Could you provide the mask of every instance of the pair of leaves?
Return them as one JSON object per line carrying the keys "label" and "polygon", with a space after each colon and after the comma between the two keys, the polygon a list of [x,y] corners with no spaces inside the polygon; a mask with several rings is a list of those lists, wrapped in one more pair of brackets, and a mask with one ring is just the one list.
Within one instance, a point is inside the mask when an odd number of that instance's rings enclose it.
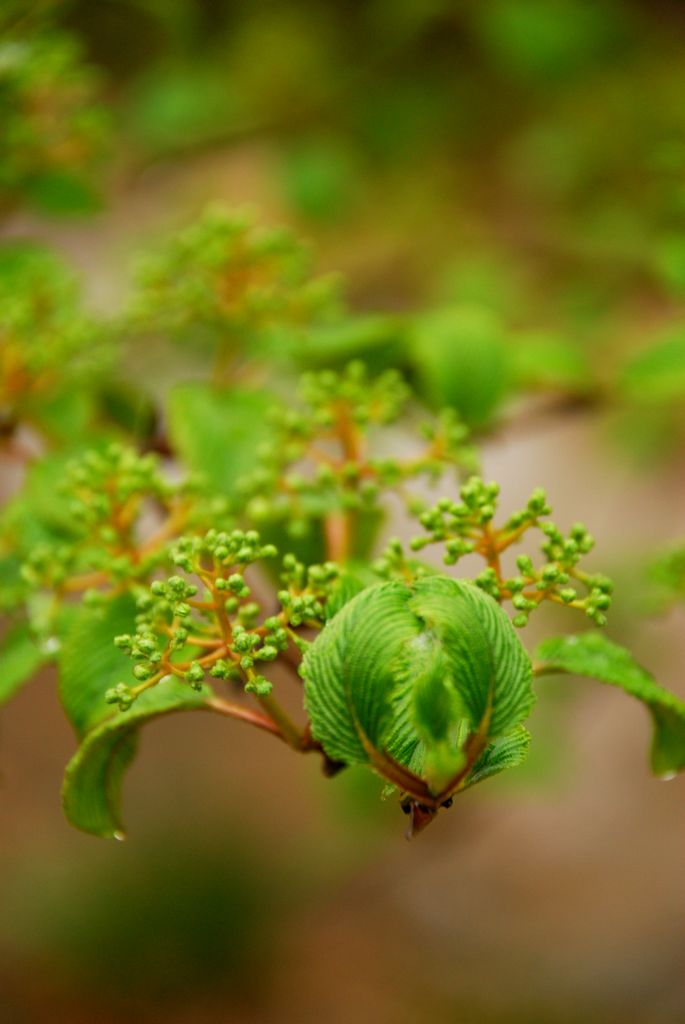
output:
{"label": "pair of leaves", "polygon": [[[471,769],[493,774],[498,761],[505,768],[506,755],[491,748],[497,741],[515,731],[527,717],[533,702],[530,662],[507,616],[492,599],[469,583],[433,575],[409,585],[395,580],[364,590],[345,605],[327,625],[304,658],[305,700],[314,735],[332,759],[349,764],[371,764],[393,781],[393,765],[419,777],[433,795],[448,793],[451,779],[466,783]],[[524,745],[520,731],[508,751],[520,761]]]}
{"label": "pair of leaves", "polygon": [[[331,758],[350,764],[369,764],[399,786],[412,774],[424,781],[430,794],[446,794],[456,778],[460,790],[525,760],[529,739],[523,724],[533,703],[528,659],[504,612],[492,600],[468,583],[433,575],[408,585],[395,581],[366,589],[351,599],[327,625],[311,647],[304,660],[305,698],[314,734]],[[666,777],[685,769],[685,702],[659,685],[628,651],[599,633],[548,639],[537,648],[536,675],[559,673],[586,676],[611,685],[642,701],[655,724],[651,760],[653,772]],[[475,739],[484,746],[474,763],[468,763]]]}

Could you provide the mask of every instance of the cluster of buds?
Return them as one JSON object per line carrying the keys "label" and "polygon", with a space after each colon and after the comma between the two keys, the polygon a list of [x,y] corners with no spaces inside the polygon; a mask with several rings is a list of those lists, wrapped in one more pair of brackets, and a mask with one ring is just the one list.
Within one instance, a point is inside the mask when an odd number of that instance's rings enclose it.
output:
{"label": "cluster of buds", "polygon": [[[460,490],[460,502],[445,497],[420,515],[420,522],[428,534],[411,539],[411,550],[419,551],[434,543],[444,544],[445,552],[443,560],[448,565],[454,565],[466,555],[477,554],[486,560],[488,566],[475,577],[475,583],[498,602],[510,600],[515,610],[514,625],[524,627],[531,613],[545,600],[582,610],[597,625],[604,626],[613,588],[612,581],[600,574],[590,574],[580,569],[577,563],[594,548],[594,540],[583,525],[575,524],[566,537],[554,523],[546,519],[552,512],[543,489],[535,489],[524,508],[511,515],[501,528],[492,525],[498,508],[499,486],[475,477],[465,483]],[[530,556],[521,553],[516,560],[517,575],[505,575],[501,560],[503,553],[523,537],[531,528],[540,531],[544,538],[540,547],[545,562],[536,567]]]}
{"label": "cluster of buds", "polygon": [[211,206],[191,225],[158,250],[141,260],[138,267],[138,288],[130,316],[131,328],[136,331],[167,332],[182,337],[187,329],[205,328],[220,346],[268,341],[269,331],[276,325],[280,331],[289,327],[302,327],[325,314],[335,301],[334,279],[312,277],[310,253],[287,229],[260,228],[249,213],[230,212],[219,206]]}
{"label": "cluster of buds", "polygon": [[93,68],[85,64],[76,38],[51,24],[48,4],[27,11],[19,4],[9,2],[4,5],[0,18],[2,41],[0,79],[1,86],[0,117],[0,196],[3,207],[27,194],[30,199],[42,181],[50,181],[50,175],[72,175],[76,182],[81,182],[101,159],[109,133],[109,120],[105,108],[98,101],[99,77]]}
{"label": "cluster of buds", "polygon": [[387,425],[396,421],[403,412],[410,397],[410,391],[401,374],[395,370],[387,370],[375,378],[370,378],[363,362],[354,360],[341,372],[329,370],[303,374],[300,381],[300,397],[306,409],[302,422],[310,434],[320,428],[336,429],[341,416],[345,416],[353,423],[360,427],[375,424]]}
{"label": "cluster of buds", "polygon": [[[346,514],[377,510],[383,491],[402,488],[405,481],[423,475],[436,480],[448,469],[473,467],[473,453],[467,443],[467,431],[454,412],[446,411],[437,421],[422,428],[426,446],[413,457],[405,459],[390,456],[372,457],[368,454],[371,431],[396,422],[405,410],[411,394],[406,384],[395,370],[371,378],[362,362],[352,362],[340,373],[328,370],[303,376],[300,408],[283,408],[274,412],[275,439],[260,450],[260,465],[238,485],[251,522],[285,522],[291,535],[307,533],[318,519],[335,513]],[[338,559],[341,552],[330,552]]]}
{"label": "cluster of buds", "polygon": [[112,353],[111,341],[104,328],[85,315],[81,307],[75,279],[55,255],[47,251],[27,245],[9,245],[0,258],[0,305],[3,311],[0,333],[0,420],[6,434],[19,422],[29,423],[51,438],[64,430],[53,410],[52,405],[65,396],[73,399],[73,390],[88,380],[106,373]]}
{"label": "cluster of buds", "polygon": [[306,566],[290,554],[284,557],[282,579],[284,586],[278,593],[278,598],[290,626],[297,627],[303,625],[315,628],[322,626],[329,614],[329,604],[340,576],[339,566],[332,562],[327,562],[321,565]]}
{"label": "cluster of buds", "polygon": [[234,530],[230,532],[210,530],[203,536],[182,536],[171,550],[170,560],[186,574],[155,580],[139,598],[135,633],[117,637],[114,644],[133,660],[134,685],[121,682],[109,690],[106,699],[126,710],[139,694],[169,675],[177,676],[198,691],[211,679],[239,681],[247,692],[262,698],[269,696],[273,684],[259,670],[288,650],[291,641],[302,651],[308,643],[295,632],[301,627],[319,629],[328,617],[327,602],[335,588],[340,573],[334,564],[306,567],[290,554],[283,559],[282,589],[278,592],[279,612],[264,616],[261,604],[254,600],[246,572],[255,564],[278,554],[272,544],[263,544],[257,531]]}
{"label": "cluster of buds", "polygon": [[[117,444],[111,444],[102,451],[90,451],[68,465],[64,482],[60,488],[68,516],[70,535],[58,542],[37,544],[28,553],[22,570],[24,578],[32,587],[58,592],[109,592],[146,580],[165,557],[168,544],[179,529],[195,523],[199,503],[192,483],[171,483],[161,472],[158,456],[151,454],[141,455],[131,448]],[[158,522],[158,529],[151,529],[145,518]]]}
{"label": "cluster of buds", "polygon": [[384,580],[401,580],[408,583],[434,572],[433,568],[414,558],[408,557],[401,540],[395,537],[390,539],[383,552],[372,564],[373,573]]}

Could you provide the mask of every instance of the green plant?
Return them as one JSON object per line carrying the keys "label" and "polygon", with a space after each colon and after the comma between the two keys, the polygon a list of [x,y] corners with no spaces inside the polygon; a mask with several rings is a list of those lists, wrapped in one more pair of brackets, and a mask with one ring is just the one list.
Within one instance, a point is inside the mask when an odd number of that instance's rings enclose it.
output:
{"label": "green plant", "polygon": [[[357,362],[340,373],[325,370],[302,379],[300,407],[275,407],[265,428],[260,412],[241,429],[272,437],[250,456],[251,471],[215,490],[207,476],[171,484],[157,457],[111,441],[64,464],[64,455],[47,456],[29,470],[25,489],[6,507],[3,520],[7,568],[4,594],[16,622],[4,643],[10,669],[0,690],[7,697],[43,659],[58,662],[60,699],[81,743],[65,774],[64,803],[68,818],[80,828],[102,835],[121,835],[118,794],[141,725],[163,714],[198,709],[238,720],[271,733],[296,751],[318,753],[328,775],[359,762],[375,770],[411,817],[412,834],[425,826],[463,790],[525,759],[530,737],[524,725],[534,701],[533,678],[550,673],[584,674],[622,688],[645,703],[655,722],[652,767],[661,775],[685,768],[685,705],[658,685],[627,651],[593,631],[546,640],[530,655],[516,633],[544,602],[560,605],[602,627],[611,601],[611,581],[580,566],[594,542],[581,524],[564,533],[552,522],[545,492],[536,490],[525,507],[496,524],[500,488],[477,477],[474,446],[453,412],[433,420],[402,458],[383,452],[383,432],[407,419],[408,386],[395,371],[373,378]],[[398,494],[424,530],[405,546],[393,539],[379,558],[370,557],[370,540],[360,542],[363,520],[376,525],[390,493]],[[416,555],[437,544],[446,568],[477,555],[485,567],[458,579]],[[294,720],[278,698],[286,674],[303,687],[303,714]],[[46,510],[39,507],[46,471],[55,460],[62,479]],[[451,495],[431,504],[413,485],[422,477]],[[515,553],[517,544],[536,533],[541,537],[540,558]],[[270,536],[276,532],[286,543],[282,558]],[[18,529],[30,508],[32,530]],[[300,553],[287,553],[290,540]]]}
{"label": "green plant", "polygon": [[100,101],[100,74],[84,61],[78,38],[58,25],[53,4],[39,2],[28,8],[18,0],[8,0],[0,13],[0,210],[4,215],[22,202],[48,212],[70,214],[91,211],[98,202],[98,194],[94,186],[95,172],[100,170],[107,147],[109,132],[109,115]]}
{"label": "green plant", "polygon": [[[587,271],[556,279],[538,317],[519,315],[517,286],[533,294],[502,248],[457,261],[418,310],[358,313],[348,308],[336,277],[316,274],[309,250],[290,230],[260,226],[252,214],[211,206],[191,225],[138,260],[131,297],[121,315],[107,318],[83,306],[73,273],[47,249],[8,237],[0,246],[0,453],[23,477],[0,514],[0,608],[7,621],[1,647],[0,702],[7,699],[45,663],[57,664],[59,697],[80,744],[66,771],[63,806],[71,823],[95,835],[120,836],[119,787],[143,724],[180,710],[211,712],[265,730],[297,752],[316,754],[328,775],[361,763],[379,775],[419,832],[466,789],[524,760],[530,740],[526,727],[538,676],[590,676],[642,700],[654,721],[652,768],[661,777],[685,769],[685,706],[604,633],[613,583],[587,563],[595,542],[584,525],[556,526],[544,490],[534,490],[524,508],[499,514],[499,486],[482,477],[478,450],[489,434],[505,429],[519,404],[538,394],[553,409],[603,409],[636,429],[650,459],[682,438],[685,349],[677,306],[668,326],[632,355],[616,345]],[[389,93],[370,103],[365,75],[349,90],[336,137],[297,136],[287,117],[322,86],[308,116],[334,112],[333,68],[347,67],[347,21],[341,19],[323,50],[296,4],[280,26],[296,47],[284,47],[270,25],[246,16],[228,58],[241,98],[233,115],[239,130],[270,121],[292,134],[282,171],[292,203],[311,219],[331,222],[363,200],[361,151],[374,153],[372,178],[381,191],[404,160],[384,127],[401,113],[407,152],[436,146],[454,62],[445,50],[423,87],[396,71]],[[0,207],[7,218],[21,208],[86,213],[96,201],[92,180],[106,150],[109,120],[99,73],[86,63],[77,36],[59,26],[58,5],[9,3],[0,16]],[[465,11],[463,31],[506,78],[575,92],[579,72],[607,58],[615,24],[611,5],[564,33],[536,2]],[[521,172],[548,199],[573,198],[552,250],[566,259],[594,216],[591,181],[611,181],[623,168],[578,126],[559,135],[531,112],[513,151],[498,154],[513,183]],[[148,155],[223,138],[228,85],[217,48],[201,75],[192,66],[171,80],[159,69],[129,98],[131,122]],[[605,277],[633,285],[632,273],[652,274],[670,299],[682,291],[682,201],[677,176],[680,149],[663,141],[655,148],[652,193],[641,215],[652,249],[629,236],[606,259]],[[385,37],[399,69],[430,59],[432,34],[452,21],[440,6],[385,25],[359,11],[359,26]],[[651,566],[653,601],[660,609],[683,600],[683,551],[679,545]],[[520,632],[543,605],[590,627],[525,648]],[[377,543],[390,513],[418,521],[416,536]],[[275,45],[283,60],[268,71],[280,85],[270,95],[252,51]],[[280,693],[289,684],[300,688],[300,713],[292,717]],[[594,334],[581,344],[568,332],[594,316]],[[185,14],[166,15],[170,36],[185,36]],[[538,161],[540,136],[563,160]],[[138,360],[153,353],[155,374],[141,372]],[[672,120],[682,117],[678,90]]]}

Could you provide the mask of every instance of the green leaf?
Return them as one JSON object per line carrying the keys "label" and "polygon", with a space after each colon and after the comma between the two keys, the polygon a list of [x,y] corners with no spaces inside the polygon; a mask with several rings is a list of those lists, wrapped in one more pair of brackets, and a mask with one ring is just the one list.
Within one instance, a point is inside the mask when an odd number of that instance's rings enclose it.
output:
{"label": "green leaf", "polygon": [[485,723],[487,736],[492,738],[504,734],[528,716],[535,699],[532,690],[530,661],[509,618],[495,601],[469,582],[455,580],[442,576],[431,576],[417,581],[413,587],[415,593],[409,603],[415,614],[421,619],[424,631],[432,631],[445,646],[468,720],[472,728],[483,728]]}
{"label": "green leaf", "polygon": [[78,438],[85,445],[92,446],[92,430],[95,417],[95,407],[94,396],[83,389],[74,389],[52,395],[49,402],[42,402],[35,415],[40,422],[42,430],[59,443],[72,446]]}
{"label": "green leaf", "polygon": [[[327,543],[323,518],[313,518],[309,522],[307,531],[300,536],[294,536],[288,529],[288,520],[284,519],[260,522],[259,530],[264,542],[274,544],[280,553],[293,553],[298,560],[308,565],[321,563],[327,560]],[[358,563],[369,559],[383,521],[383,514],[380,509],[370,508],[350,510],[351,528],[351,559]],[[274,561],[265,568],[276,581],[280,579],[280,565]]]}
{"label": "green leaf", "polygon": [[678,298],[682,298],[685,293],[685,240],[681,232],[669,234],[659,240],[653,248],[651,260],[655,270],[662,283],[671,294]]}
{"label": "green leaf", "polygon": [[396,685],[391,654],[388,660],[379,655],[397,650],[419,633],[419,624],[412,615],[406,613],[407,588],[398,583],[389,583],[363,591],[344,606],[323,629],[304,657],[305,705],[311,720],[313,733],[331,758],[348,764],[369,763],[362,736],[379,742],[391,705],[391,697]]}
{"label": "green leaf", "polygon": [[240,102],[234,91],[227,86],[225,78],[214,66],[195,66],[191,72],[179,64],[166,68],[156,67],[138,80],[131,99],[131,129],[137,142],[146,153],[157,154],[184,150],[221,139],[232,132],[240,115]]}
{"label": "green leaf", "polygon": [[622,33],[622,25],[615,15],[613,6],[603,3],[587,4],[564,0],[552,4],[537,0],[492,0],[488,4],[475,5],[473,9],[473,23],[486,51],[486,56],[502,70],[522,79],[540,83],[553,82],[573,77],[609,53]]}
{"label": "green leaf", "polygon": [[538,646],[535,655],[541,675],[547,672],[563,672],[589,677],[619,688],[643,702],[650,712],[654,725],[654,734],[651,755],[652,770],[658,775],[668,775],[685,769],[685,703],[657,683],[649,672],[637,663],[629,651],[598,633],[590,633],[549,639]]}
{"label": "green leaf", "polygon": [[649,403],[664,404],[681,400],[685,392],[685,332],[682,328],[652,343],[650,347],[634,356],[625,366],[617,381],[619,388],[628,399],[640,405]]}
{"label": "green leaf", "polygon": [[153,440],[156,428],[156,411],[152,402],[147,396],[115,378],[109,380],[100,387],[97,399],[103,414],[110,421],[132,438],[139,441]]}
{"label": "green leaf", "polygon": [[104,695],[107,689],[130,676],[131,666],[129,659],[114,644],[115,636],[132,631],[135,625],[136,605],[131,595],[125,594],[108,601],[101,607],[91,608],[84,606],[78,609],[65,636],[58,658],[59,672],[59,695],[66,714],[79,737],[83,737],[86,732],[112,712],[111,706],[105,703]]}
{"label": "green leaf", "polygon": [[593,371],[585,351],[562,335],[551,332],[528,331],[517,334],[511,352],[513,374],[517,386],[524,388],[541,389],[568,389],[576,393],[589,392],[593,386]]}
{"label": "green leaf", "polygon": [[69,171],[54,169],[33,176],[26,185],[26,192],[29,202],[39,210],[51,215],[62,216],[92,215],[102,209],[102,200],[89,181],[82,176]]}
{"label": "green leaf", "polygon": [[505,339],[503,326],[496,314],[486,308],[452,307],[423,315],[417,321],[414,334],[413,359],[417,372],[420,389],[433,406],[453,406],[468,425],[477,428],[486,425],[497,411],[507,393],[510,375],[509,354]]}
{"label": "green leaf", "polygon": [[88,734],[67,767],[62,792],[65,815],[71,824],[84,831],[106,838],[123,838],[119,806],[124,772],[135,756],[138,730],[145,723],[166,714],[186,710],[200,710],[207,706],[208,689],[198,692],[170,676],[155,687],[142,693],[130,710],[123,712],[115,711]]}
{"label": "green leaf", "polygon": [[10,699],[33,675],[47,660],[47,656],[39,647],[26,622],[19,622],[9,629],[3,638],[0,650],[0,705]]}
{"label": "green leaf", "polygon": [[425,779],[435,793],[461,765],[468,737],[477,736],[479,744],[505,735],[526,718],[533,703],[530,662],[507,616],[490,597],[469,583],[437,575],[420,579],[409,585],[395,580],[365,589],[328,622],[304,657],[305,701],[314,734],[331,758],[350,764],[373,762],[375,753],[388,755],[407,769],[421,764]]}
{"label": "green leaf", "polygon": [[431,788],[439,793],[466,760],[459,745],[459,735],[464,715],[464,709],[452,676],[448,655],[443,645],[435,634],[421,634],[418,642],[411,644],[410,669],[413,679],[413,696],[411,710],[413,724],[426,752],[423,764],[423,773]]}
{"label": "green leaf", "polygon": [[316,138],[295,144],[283,157],[281,174],[282,188],[289,203],[297,213],[313,220],[324,222],[335,221],[348,214],[355,201],[360,179],[354,151],[340,140]]}
{"label": "green leaf", "polygon": [[356,572],[345,571],[341,573],[334,583],[325,605],[326,618],[331,619],[351,600],[367,586]]}
{"label": "green leaf", "polygon": [[399,316],[368,314],[361,316],[348,316],[332,323],[313,326],[303,333],[298,340],[294,354],[297,364],[305,369],[342,367],[354,359],[362,359],[370,372],[379,372],[396,365],[403,360],[407,342],[407,327]]}
{"label": "green leaf", "polygon": [[530,734],[524,726],[519,725],[509,734],[489,745],[478,760],[469,774],[464,787],[467,788],[495,775],[506,769],[520,765],[526,759],[530,744]]}
{"label": "green leaf", "polygon": [[75,537],[74,524],[67,502],[60,493],[60,485],[64,480],[68,463],[79,449],[68,452],[51,453],[30,465],[20,492],[12,498],[2,510],[1,524],[3,534],[11,539],[13,549],[19,552],[23,560],[35,545]]}
{"label": "green leaf", "polygon": [[[10,550],[6,554],[0,547],[0,609],[3,613],[10,612],[20,606],[26,598],[28,586],[22,575],[21,570],[23,562],[21,556],[15,551]],[[2,535],[4,524],[0,517],[0,543],[5,539]]]}
{"label": "green leaf", "polygon": [[190,469],[202,475],[215,493],[234,495],[236,480],[253,469],[259,446],[269,438],[267,414],[273,403],[271,398],[263,392],[220,390],[204,384],[193,383],[176,387],[169,396],[168,409],[168,425],[172,446],[180,455]]}

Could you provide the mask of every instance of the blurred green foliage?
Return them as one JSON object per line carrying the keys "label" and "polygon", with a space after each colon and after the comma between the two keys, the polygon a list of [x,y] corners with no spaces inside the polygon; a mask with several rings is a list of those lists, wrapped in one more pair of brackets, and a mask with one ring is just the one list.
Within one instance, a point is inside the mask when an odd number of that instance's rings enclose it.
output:
{"label": "blurred green foliage", "polygon": [[108,133],[108,113],[99,100],[100,74],[83,59],[83,46],[76,36],[64,31],[55,18],[54,4],[45,1],[27,5],[18,0],[7,0],[0,12],[0,210],[4,210],[23,200],[47,213],[70,214],[91,212],[99,204],[93,174],[104,155]]}
{"label": "blurred green foliage", "polygon": [[0,411],[4,433],[10,433],[21,422],[29,422],[52,442],[62,442],[85,434],[95,415],[95,401],[90,392],[107,373],[113,358],[112,340],[106,327],[83,310],[74,276],[53,253],[34,245],[8,242],[0,251],[0,305],[3,311],[0,326]]}

